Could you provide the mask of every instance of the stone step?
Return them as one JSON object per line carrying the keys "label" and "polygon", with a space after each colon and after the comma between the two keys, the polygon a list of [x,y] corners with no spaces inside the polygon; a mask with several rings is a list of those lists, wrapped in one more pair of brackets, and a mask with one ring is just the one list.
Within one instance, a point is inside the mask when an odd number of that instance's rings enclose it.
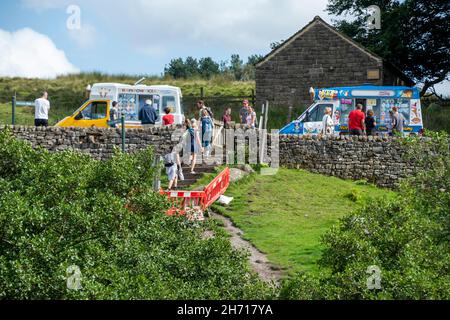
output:
{"label": "stone step", "polygon": [[[215,172],[215,167],[208,167],[196,166],[194,170],[197,173],[210,173]],[[191,169],[191,167],[182,167],[183,171],[183,172],[185,175],[190,173]]]}
{"label": "stone step", "polygon": [[182,180],[178,181],[178,185],[182,185],[186,186],[187,185],[191,185],[195,183],[195,181],[196,183],[198,179],[186,179],[182,181],[180,181]]}

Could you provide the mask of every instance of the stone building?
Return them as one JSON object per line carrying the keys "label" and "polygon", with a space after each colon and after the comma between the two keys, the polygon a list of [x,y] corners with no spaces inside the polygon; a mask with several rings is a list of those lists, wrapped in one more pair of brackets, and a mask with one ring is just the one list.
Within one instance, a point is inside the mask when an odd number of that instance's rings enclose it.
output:
{"label": "stone building", "polygon": [[311,101],[309,94],[310,87],[318,88],[324,87],[361,85],[367,83],[378,85],[402,85],[413,86],[414,82],[406,76],[396,67],[336,30],[318,16],[311,22],[266,56],[256,65],[256,94],[258,107],[266,100],[277,106],[289,106],[310,105]]}

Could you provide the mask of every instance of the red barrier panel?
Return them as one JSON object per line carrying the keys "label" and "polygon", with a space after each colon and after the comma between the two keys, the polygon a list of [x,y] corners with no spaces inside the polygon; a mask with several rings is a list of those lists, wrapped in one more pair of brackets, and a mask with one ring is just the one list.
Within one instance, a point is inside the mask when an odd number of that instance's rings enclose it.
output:
{"label": "red barrier panel", "polygon": [[220,196],[224,194],[229,185],[230,179],[230,171],[228,167],[223,171],[202,191],[160,191],[160,195],[166,195],[172,206],[167,212],[168,215],[185,215],[188,208],[198,208],[202,211],[204,211],[216,201]]}
{"label": "red barrier panel", "polygon": [[205,195],[205,209],[212,205],[218,198],[224,194],[227,189],[229,185],[230,179],[230,170],[228,167],[223,171],[204,189]]}

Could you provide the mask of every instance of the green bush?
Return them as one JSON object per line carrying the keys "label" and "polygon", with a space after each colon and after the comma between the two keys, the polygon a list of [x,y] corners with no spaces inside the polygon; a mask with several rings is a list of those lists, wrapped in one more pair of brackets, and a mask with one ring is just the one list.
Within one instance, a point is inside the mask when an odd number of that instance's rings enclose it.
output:
{"label": "green bush", "polygon": [[[318,275],[300,275],[284,283],[281,292],[281,298],[294,299],[304,298],[313,299],[450,299],[450,291],[450,151],[449,135],[445,133],[431,133],[431,137],[424,139],[412,137],[403,142],[410,148],[406,158],[410,161],[414,161],[423,167],[414,178],[404,182],[397,197],[393,199],[369,200],[362,209],[348,215],[335,227],[322,238],[326,248],[320,261],[321,271]],[[377,266],[381,272],[381,289],[369,289],[367,284],[370,276],[367,269],[372,266]]]}
{"label": "green bush", "polygon": [[[42,150],[34,150],[26,143],[15,139],[5,130],[0,136],[0,299],[254,299],[270,297],[273,292],[253,274],[249,272],[248,262],[245,255],[232,249],[225,232],[210,221],[195,227],[186,223],[184,218],[167,217],[164,213],[167,206],[166,199],[151,190],[153,174],[151,149],[129,156],[118,152],[110,161],[100,162],[80,153],[70,152],[52,153]],[[81,291],[67,289],[68,266],[79,266],[81,273]],[[205,230],[211,230],[216,234],[214,238],[202,239]]]}

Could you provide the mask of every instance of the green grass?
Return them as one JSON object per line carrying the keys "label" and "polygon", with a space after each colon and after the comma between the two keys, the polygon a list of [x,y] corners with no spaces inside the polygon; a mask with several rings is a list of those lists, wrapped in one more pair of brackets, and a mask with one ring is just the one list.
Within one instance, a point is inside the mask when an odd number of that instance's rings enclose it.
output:
{"label": "green grass", "polygon": [[[323,247],[320,242],[321,236],[329,230],[344,215],[361,206],[367,198],[387,196],[393,196],[394,192],[379,188],[363,182],[353,182],[311,173],[301,170],[280,169],[276,176],[264,176],[255,174],[229,187],[226,195],[235,199],[227,209],[215,204],[214,208],[232,219],[235,224],[245,232],[244,237],[251,242],[260,250],[268,255],[269,260],[285,269],[290,273],[300,271],[317,271],[317,261],[320,257]],[[211,175],[207,175],[197,183],[205,186],[211,179]]]}
{"label": "green grass", "polygon": [[[49,91],[50,97],[64,94],[69,97],[75,96],[82,97],[85,89],[88,84],[104,82],[112,82],[128,84],[133,84],[142,77],[140,76],[116,75],[109,75],[98,73],[84,73],[76,75],[64,76],[49,80],[37,79],[13,78],[0,78],[0,103],[8,102],[14,94],[16,92],[19,99],[24,100],[35,99],[44,90]],[[147,76],[148,79],[143,83],[149,85],[164,84],[176,86],[181,88],[184,95],[191,95],[200,96],[200,88],[204,87],[204,94],[207,96],[246,96],[250,94],[255,85],[254,81],[241,82],[228,80],[221,77],[215,77],[210,80],[194,79],[185,80],[165,78],[167,79],[151,76]]]}
{"label": "green grass", "polygon": [[[16,107],[16,112],[15,119],[16,125],[21,125],[34,126],[34,107]],[[10,125],[12,122],[12,108],[11,103],[0,103],[0,124],[6,124]],[[64,115],[57,111],[50,111],[49,116],[49,124],[52,125],[56,124],[58,121],[65,117]]]}
{"label": "green grass", "polygon": [[[86,100],[84,96],[86,85],[103,82],[114,82],[128,84],[133,84],[142,77],[140,76],[116,75],[107,75],[99,73],[84,73],[77,75],[64,76],[52,80],[13,78],[0,78],[0,124],[11,124],[11,98],[16,92],[18,101],[34,101],[44,90],[48,91],[52,107],[49,121],[51,125],[71,114]],[[255,81],[241,82],[228,80],[220,76],[207,80],[196,79],[184,80],[165,79],[151,76],[143,83],[147,85],[165,84],[180,87],[185,98],[184,105],[189,117],[197,115],[195,103],[200,96],[201,87],[205,96],[250,96],[251,90],[255,88]],[[17,124],[24,125],[30,125],[33,117],[33,112],[31,108],[18,110]],[[218,99],[216,110],[220,119],[224,107],[229,102]],[[235,103],[231,105],[238,113],[239,105]]]}

